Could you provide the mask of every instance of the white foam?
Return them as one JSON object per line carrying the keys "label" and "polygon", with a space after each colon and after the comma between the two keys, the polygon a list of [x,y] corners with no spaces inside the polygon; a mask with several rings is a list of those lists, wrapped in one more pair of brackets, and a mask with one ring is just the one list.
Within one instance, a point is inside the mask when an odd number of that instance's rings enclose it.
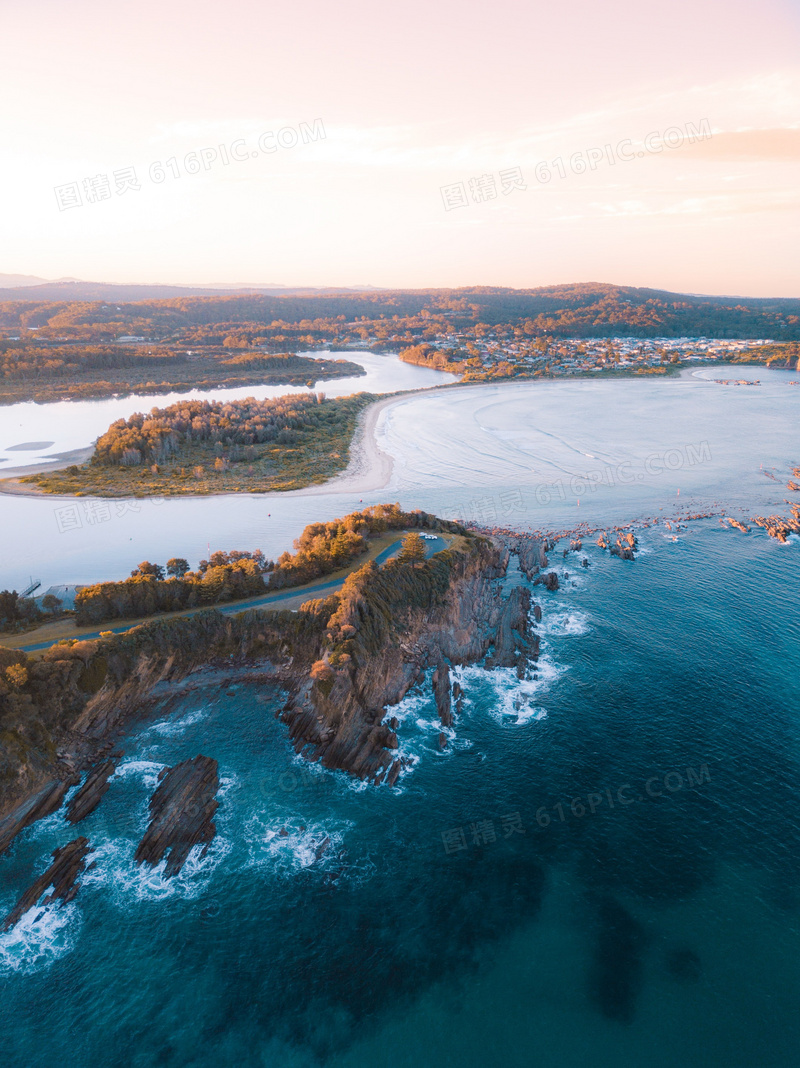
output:
{"label": "white foam", "polygon": [[35,906],[28,911],[12,929],[0,935],[0,974],[12,973],[31,974],[48,967],[69,953],[75,946],[82,923],[81,913],[74,903],[63,905],[57,901],[43,908]]}
{"label": "white foam", "polygon": [[540,629],[543,634],[553,636],[582,636],[590,631],[590,618],[587,613],[577,610],[568,610],[562,611],[547,612],[543,617]]}
{"label": "white foam", "polygon": [[208,709],[202,708],[188,714],[177,720],[166,719],[150,725],[144,733],[154,732],[164,737],[175,737],[181,734],[189,727],[203,720],[208,713]]}
{"label": "white foam", "polygon": [[567,668],[557,664],[546,653],[541,655],[535,667],[536,679],[519,679],[513,668],[498,668],[488,671],[480,667],[468,667],[456,669],[458,679],[464,691],[465,710],[475,712],[478,698],[482,709],[486,709],[497,722],[504,726],[518,726],[546,718],[546,709],[536,702],[540,694],[563,675]]}
{"label": "white foam", "polygon": [[[267,868],[275,874],[289,876],[314,865],[323,866],[336,856],[343,844],[346,829],[353,824],[347,822],[336,830],[318,823],[309,823],[296,816],[280,818],[261,812],[253,815],[244,827],[243,835],[248,849],[248,867]],[[317,851],[327,838],[331,839],[323,853],[317,858]],[[289,833],[283,836],[280,832],[284,829]]]}
{"label": "white foam", "polygon": [[144,784],[148,789],[153,790],[158,786],[158,777],[161,771],[169,765],[164,763],[144,760],[132,760],[121,764],[117,768],[115,773],[116,777],[123,778],[141,776]]}
{"label": "white foam", "polygon": [[87,872],[83,880],[86,889],[102,887],[108,889],[115,904],[124,909],[133,901],[158,901],[174,898],[193,901],[205,893],[215,870],[233,849],[233,842],[218,834],[209,847],[205,856],[201,855],[204,847],[200,845],[193,847],[180,873],[170,878],[165,878],[166,858],[156,868],[144,863],[138,867],[134,861],[135,843],[119,837],[97,845],[93,858],[97,863],[97,867]]}

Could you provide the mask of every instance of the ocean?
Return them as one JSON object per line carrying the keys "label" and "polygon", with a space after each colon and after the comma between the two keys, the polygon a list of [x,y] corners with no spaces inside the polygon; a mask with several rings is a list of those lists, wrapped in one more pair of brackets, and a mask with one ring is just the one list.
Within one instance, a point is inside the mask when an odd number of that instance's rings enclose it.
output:
{"label": "ocean", "polygon": [[[283,700],[277,687],[243,682],[188,691],[135,727],[106,799],[81,828],[95,845],[97,862],[72,905],[30,912],[19,928],[0,937],[4,1064],[157,1065],[392,1066],[674,1067],[690,1061],[711,1068],[792,1068],[800,1062],[800,816],[800,638],[797,573],[799,544],[729,531],[706,519],[673,536],[657,526],[643,531],[637,561],[620,561],[587,544],[588,569],[573,554],[558,563],[562,584],[558,593],[534,592],[543,609],[539,677],[520,682],[509,671],[459,670],[467,701],[444,753],[438,748],[436,710],[428,688],[408,696],[398,710],[400,747],[413,763],[394,788],[372,788],[295,758],[276,714]],[[217,838],[205,859],[194,858],[173,882],[135,868],[132,857],[159,769],[201,752],[219,760],[222,785]],[[47,852],[74,835],[55,815],[24,832],[0,866],[0,913],[41,869]],[[526,581],[512,569],[507,583]]]}
{"label": "ocean", "polygon": [[[97,850],[76,900],[64,908],[35,909],[0,939],[2,1068],[45,1065],[318,1068],[484,1068],[679,1068],[798,1068],[800,1064],[800,584],[800,538],[781,545],[758,530],[746,535],[722,526],[716,516],[667,529],[662,522],[642,528],[635,562],[611,558],[585,538],[586,569],[575,555],[550,554],[562,582],[558,592],[532,591],[542,610],[542,654],[534,677],[521,681],[507,670],[457,669],[466,700],[443,752],[430,687],[411,693],[396,710],[401,751],[411,763],[395,787],[374,788],[296,758],[277,715],[284,697],[274,684],[213,681],[175,696],[134,727],[106,798],[80,828]],[[788,387],[789,373],[737,368],[761,386],[718,387],[718,368],[681,379],[497,385],[406,399],[388,410],[378,432],[396,467],[388,490],[358,496],[173,501],[58,534],[52,512],[64,502],[8,498],[5,567],[38,568],[54,582],[121,576],[143,558],[259,545],[274,556],[309,522],[383,500],[512,529],[567,529],[582,520],[596,526],[696,512],[786,512],[786,473],[800,461],[796,431],[800,390]],[[200,753],[218,759],[222,782],[215,843],[171,882],[133,865],[159,770]],[[0,915],[76,832],[55,815],[24,831],[0,862]],[[526,582],[513,562],[506,584]]]}

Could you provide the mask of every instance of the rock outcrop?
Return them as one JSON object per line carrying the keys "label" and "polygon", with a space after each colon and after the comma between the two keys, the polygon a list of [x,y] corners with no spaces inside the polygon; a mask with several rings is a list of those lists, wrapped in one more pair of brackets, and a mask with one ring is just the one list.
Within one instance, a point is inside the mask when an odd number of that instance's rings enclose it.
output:
{"label": "rock outcrop", "polygon": [[486,658],[485,668],[507,667],[516,669],[518,676],[523,678],[531,650],[531,642],[529,618],[530,608],[530,592],[526,587],[517,586],[512,589],[510,594],[504,603],[495,633],[492,654]]}
{"label": "rock outcrop", "polygon": [[69,789],[79,781],[77,776],[71,776],[63,781],[57,780],[47,785],[0,821],[0,855],[6,850],[19,832],[36,821],[52,814],[60,808]]}
{"label": "rock outcrop", "polygon": [[533,583],[535,585],[543,585],[548,590],[555,593],[559,588],[559,581],[557,573],[553,571],[545,573],[544,575],[537,575]]}
{"label": "rock outcrop", "polygon": [[520,568],[530,582],[539,573],[540,569],[548,566],[548,559],[546,553],[549,544],[544,540],[528,536],[522,536],[512,544],[514,550],[517,554]]}
{"label": "rock outcrop", "polygon": [[[6,931],[16,924],[30,909],[39,904],[43,907],[57,900],[61,901],[62,905],[72,901],[77,893],[80,885],[77,881],[85,869],[87,855],[93,851],[86,837],[80,837],[53,852],[53,863],[22,896],[3,922],[2,930]],[[51,888],[51,893],[42,900],[42,895]]]}
{"label": "rock outcrop", "polygon": [[449,667],[444,661],[440,661],[434,671],[432,679],[435,699],[440,720],[443,726],[451,726],[453,722],[450,671]]}
{"label": "rock outcrop", "polygon": [[168,855],[164,876],[168,878],[179,873],[194,845],[204,844],[203,856],[217,833],[213,818],[218,807],[215,796],[219,786],[218,765],[216,760],[200,755],[161,772],[159,785],[150,801],[150,823],[135,853],[135,861],[138,865],[145,863],[155,867]]}
{"label": "rock outcrop", "polygon": [[116,768],[116,759],[110,759],[100,763],[92,768],[85,782],[70,800],[67,806],[65,817],[68,822],[75,824],[86,818],[96,809],[109,787],[109,780]]}
{"label": "rock outcrop", "polygon": [[617,534],[616,543],[610,547],[610,554],[626,560],[634,560],[637,546],[637,540],[634,533],[631,531]]}
{"label": "rock outcrop", "polygon": [[485,538],[471,536],[455,547],[418,564],[390,563],[379,569],[371,563],[349,576],[327,621],[321,661],[309,678],[292,693],[284,713],[296,750],[328,767],[344,770],[375,783],[394,783],[403,768],[394,750],[397,737],[383,721],[386,708],[400,701],[428,668],[480,662],[494,646],[494,659],[518,668],[529,651],[529,592],[519,586],[506,602],[495,580],[504,573],[508,556],[505,546]]}
{"label": "rock outcrop", "polygon": [[768,535],[781,542],[786,542],[789,536],[793,534],[800,534],[800,505],[791,506],[791,518],[776,515],[768,516],[753,516],[752,522],[766,530]]}

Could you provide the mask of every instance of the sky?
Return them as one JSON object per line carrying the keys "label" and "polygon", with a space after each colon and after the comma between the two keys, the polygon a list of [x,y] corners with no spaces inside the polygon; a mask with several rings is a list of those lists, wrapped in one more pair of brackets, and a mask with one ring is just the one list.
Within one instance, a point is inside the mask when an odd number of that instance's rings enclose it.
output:
{"label": "sky", "polygon": [[90,0],[29,0],[9,10],[5,0],[0,39],[0,193],[0,272],[115,282],[203,284],[236,283],[420,288],[483,285],[522,287],[592,281],[726,295],[800,297],[800,0],[572,0],[568,3],[510,0],[403,0],[390,4],[357,0],[229,1],[141,0],[135,4]]}

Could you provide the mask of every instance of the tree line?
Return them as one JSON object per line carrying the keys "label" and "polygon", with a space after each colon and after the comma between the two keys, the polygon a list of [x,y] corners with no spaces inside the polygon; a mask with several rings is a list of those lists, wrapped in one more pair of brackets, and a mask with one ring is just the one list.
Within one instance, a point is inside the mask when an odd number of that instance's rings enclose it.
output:
{"label": "tree line", "polygon": [[13,381],[24,381],[66,377],[90,371],[171,366],[184,365],[187,360],[186,354],[175,354],[165,351],[147,352],[122,346],[65,346],[51,347],[23,344],[0,340],[0,377]]}
{"label": "tree line", "polygon": [[250,347],[255,339],[296,338],[300,347],[304,337],[318,344],[355,336],[359,325],[367,324],[390,335],[404,332],[412,322],[437,317],[461,331],[480,324],[517,326],[530,335],[601,336],[623,333],[644,337],[661,336],[769,337],[778,340],[800,340],[800,299],[701,297],[649,289],[592,283],[516,290],[493,287],[474,287],[456,290],[384,291],[300,296],[251,294],[210,297],[183,297],[115,304],[98,301],[17,301],[0,303],[0,326],[22,330],[35,327],[41,337],[109,340],[127,333],[162,338],[168,335],[204,338],[207,327],[218,345],[229,335]]}
{"label": "tree line", "polygon": [[[90,625],[123,618],[140,618],[159,613],[214,605],[302,585],[347,566],[368,551],[370,539],[394,529],[446,529],[461,533],[463,528],[421,511],[404,512],[397,503],[373,506],[329,522],[309,524],[294,542],[294,554],[286,551],[273,563],[260,551],[215,552],[193,572],[184,558],[172,558],[163,566],[146,561],[133,570],[130,578],[117,582],[102,582],[78,590],[75,603],[78,625]],[[424,546],[420,538],[403,545],[403,561],[412,562],[424,558]]]}
{"label": "tree line", "polygon": [[363,395],[329,400],[321,394],[293,394],[266,400],[251,398],[233,401],[184,400],[163,409],[153,408],[149,414],[136,413],[128,418],[115,421],[99,439],[91,463],[102,466],[136,466],[143,463],[160,463],[194,443],[210,443],[228,451],[229,462],[252,459],[244,447],[267,444],[295,445],[324,424],[331,426],[348,418],[353,403],[360,408]]}

